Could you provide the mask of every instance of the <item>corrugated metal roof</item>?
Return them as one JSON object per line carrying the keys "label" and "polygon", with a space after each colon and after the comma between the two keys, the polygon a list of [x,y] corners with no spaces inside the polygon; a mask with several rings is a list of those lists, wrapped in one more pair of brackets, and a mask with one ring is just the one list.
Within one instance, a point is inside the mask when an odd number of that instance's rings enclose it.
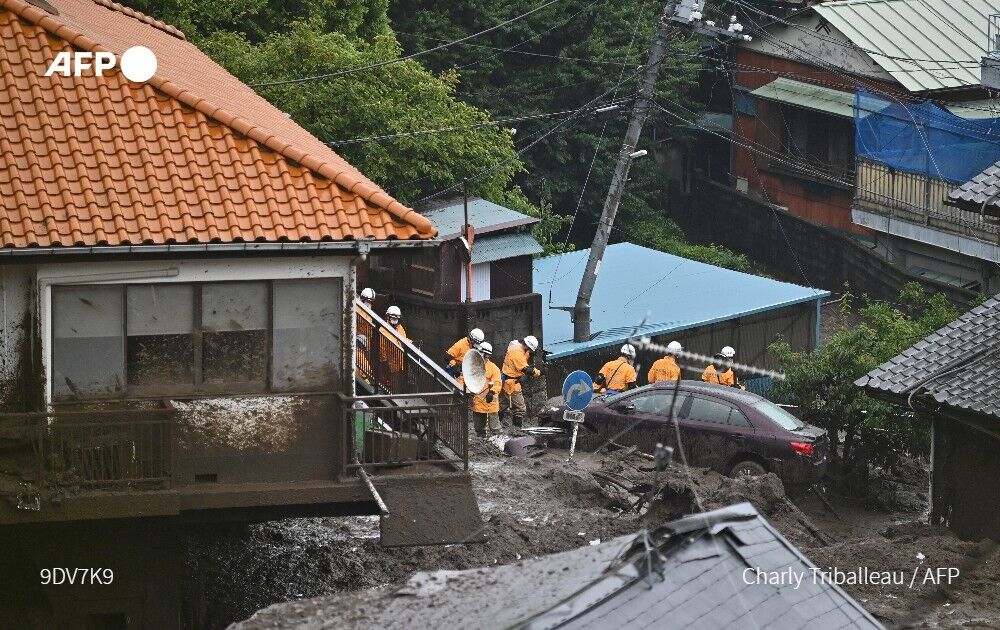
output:
{"label": "corrugated metal roof", "polygon": [[[477,198],[469,200],[469,221],[478,233],[508,227],[513,227],[538,223],[539,219],[516,211],[486,200]],[[464,224],[464,210],[462,200],[446,206],[425,210],[421,214],[430,221],[438,229],[440,238],[446,239],[461,235]]]}
{"label": "corrugated metal roof", "polygon": [[543,248],[530,233],[511,233],[505,234],[488,235],[474,239],[472,258],[473,263],[491,262],[498,260],[527,255],[533,255],[544,252]]}
{"label": "corrugated metal roof", "polygon": [[780,77],[773,81],[751,92],[756,97],[780,102],[837,116],[849,118],[853,117],[855,96],[854,92],[846,92]]}
{"label": "corrugated metal roof", "polygon": [[[542,311],[546,342],[545,349],[551,359],[623,343],[649,312],[650,320],[638,332],[652,336],[659,335],[783,307],[828,296],[829,292],[742,273],[694,261],[629,243],[619,243],[607,247],[591,302],[592,330],[596,335],[589,342],[573,343],[573,326],[567,312],[546,308]],[[548,297],[551,288],[551,305],[570,306],[574,304],[589,253],[588,249],[536,259],[534,263],[534,291]]]}
{"label": "corrugated metal roof", "polygon": [[989,15],[1000,13],[1000,0],[845,0],[815,5],[814,10],[867,54],[911,93],[980,85],[980,62],[986,52]]}
{"label": "corrugated metal roof", "polygon": [[900,399],[907,398],[912,390],[929,395],[939,403],[1000,418],[1000,391],[997,387],[1000,371],[1000,299],[994,297],[925,338],[856,381],[856,385],[892,395]]}

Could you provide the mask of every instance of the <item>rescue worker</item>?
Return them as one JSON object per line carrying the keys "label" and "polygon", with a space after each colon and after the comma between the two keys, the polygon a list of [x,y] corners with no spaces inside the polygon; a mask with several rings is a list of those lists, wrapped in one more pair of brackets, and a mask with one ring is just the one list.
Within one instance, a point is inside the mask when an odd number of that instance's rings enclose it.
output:
{"label": "rescue worker", "polygon": [[537,338],[529,335],[519,341],[511,342],[503,362],[502,370],[503,386],[500,400],[501,410],[501,415],[511,415],[513,426],[522,427],[527,412],[521,380],[526,376],[540,377],[544,371],[532,365],[532,359],[539,346]]}
{"label": "rescue worker", "polygon": [[677,353],[683,350],[682,345],[676,341],[671,341],[667,347],[667,354],[662,358],[653,363],[648,373],[648,383],[653,384],[664,381],[674,381],[681,380],[681,370],[676,360]]}
{"label": "rescue worker", "polygon": [[[372,361],[369,356],[369,341],[373,337],[374,325],[370,315],[362,309],[356,307],[356,370],[369,384],[373,384]],[[363,288],[359,298],[361,303],[370,309],[374,309],[375,291],[370,288]]]}
{"label": "rescue worker", "polygon": [[[379,354],[381,378],[378,380],[392,393],[402,393],[404,364],[404,350],[402,344],[384,328],[380,331]],[[409,341],[405,329],[401,323],[401,311],[397,305],[388,307],[385,316],[390,328],[402,339]]]}
{"label": "rescue worker", "polygon": [[[478,344],[478,349],[485,358],[486,387],[472,397],[472,411],[476,433],[488,437],[492,434],[498,434],[502,431],[499,417],[500,405],[499,397],[503,383],[500,369],[492,360],[492,345],[483,341]],[[460,384],[464,384],[464,378],[460,375],[458,379]]]}
{"label": "rescue worker", "polygon": [[[729,346],[724,346],[714,357],[716,361],[706,367],[701,377],[704,382],[719,384],[733,387],[737,387],[737,380],[734,372],[732,368],[727,366],[735,356],[735,350]],[[719,363],[721,367],[726,367],[726,371],[719,371],[715,364]]]}
{"label": "rescue worker", "polygon": [[467,352],[471,349],[479,349],[485,338],[482,330],[478,328],[474,328],[464,337],[455,342],[446,352],[449,358],[446,370],[451,376],[458,376],[461,372],[462,362]]}
{"label": "rescue worker", "polygon": [[604,364],[595,379],[595,391],[608,395],[618,394],[635,386],[638,375],[633,365],[636,355],[635,347],[627,343],[621,347],[619,357]]}

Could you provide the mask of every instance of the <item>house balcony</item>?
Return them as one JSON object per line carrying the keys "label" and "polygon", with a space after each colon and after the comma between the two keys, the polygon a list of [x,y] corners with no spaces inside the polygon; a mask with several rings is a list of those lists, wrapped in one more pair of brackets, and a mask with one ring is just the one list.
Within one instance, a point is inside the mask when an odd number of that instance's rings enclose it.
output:
{"label": "house balcony", "polygon": [[763,153],[756,158],[758,167],[762,170],[777,175],[794,178],[808,182],[843,190],[849,190],[853,187],[847,182],[853,182],[855,178],[855,168],[853,163],[845,162],[831,162],[782,151],[781,152]]}
{"label": "house balcony", "polygon": [[951,182],[926,176],[894,170],[879,162],[859,159],[857,165],[855,200],[852,211],[853,222],[873,230],[943,248],[972,257],[1000,263],[1000,218],[987,213],[975,212],[951,206],[946,203],[949,192],[956,186]]}
{"label": "house balcony", "polygon": [[[334,391],[284,394],[62,403],[45,412],[0,414],[0,525],[25,523],[143,517],[220,518],[270,518],[290,516],[380,513],[380,498],[417,496],[427,488],[453,484],[461,506],[478,514],[468,481],[468,402],[453,379],[372,313],[364,328],[373,341],[371,353],[357,355],[359,377],[372,383],[372,391],[356,396]],[[394,519],[397,524],[413,523],[417,517]],[[396,539],[412,540],[412,531]]]}

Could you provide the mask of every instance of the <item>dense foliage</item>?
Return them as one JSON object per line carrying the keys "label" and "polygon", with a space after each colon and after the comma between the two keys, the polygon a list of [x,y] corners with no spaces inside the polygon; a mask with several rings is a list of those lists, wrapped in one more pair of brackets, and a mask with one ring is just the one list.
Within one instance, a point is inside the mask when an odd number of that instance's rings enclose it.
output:
{"label": "dense foliage", "polygon": [[[794,353],[784,341],[773,346],[787,380],[777,382],[774,394],[776,400],[798,406],[803,420],[829,430],[832,444],[836,445],[842,432],[844,436],[842,452],[831,452],[832,471],[850,484],[852,479],[865,476],[869,464],[891,466],[895,454],[927,455],[929,447],[929,426],[926,420],[908,410],[874,399],[854,384],[857,379],[957,317],[958,313],[943,294],[928,295],[920,285],[912,283],[905,286],[896,305],[885,302],[867,302],[859,309],[860,319],[858,325],[839,331],[811,353]],[[845,317],[852,311],[852,300],[849,292],[842,303]]]}

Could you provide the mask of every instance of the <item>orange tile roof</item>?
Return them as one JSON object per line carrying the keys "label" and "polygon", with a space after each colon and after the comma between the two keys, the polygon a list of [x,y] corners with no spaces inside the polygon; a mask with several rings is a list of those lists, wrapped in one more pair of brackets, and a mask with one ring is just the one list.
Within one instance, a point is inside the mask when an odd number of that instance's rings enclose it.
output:
{"label": "orange tile roof", "polygon": [[[0,0],[0,244],[1,248],[141,244],[430,238],[436,231],[427,219],[394,199],[337,154],[203,54],[172,27],[107,0],[48,0],[59,11],[57,16],[21,0]],[[82,77],[43,76],[58,50],[111,51],[117,56],[133,45],[145,45],[157,55],[158,71],[144,84],[130,83],[117,68],[99,77],[87,70]]]}

